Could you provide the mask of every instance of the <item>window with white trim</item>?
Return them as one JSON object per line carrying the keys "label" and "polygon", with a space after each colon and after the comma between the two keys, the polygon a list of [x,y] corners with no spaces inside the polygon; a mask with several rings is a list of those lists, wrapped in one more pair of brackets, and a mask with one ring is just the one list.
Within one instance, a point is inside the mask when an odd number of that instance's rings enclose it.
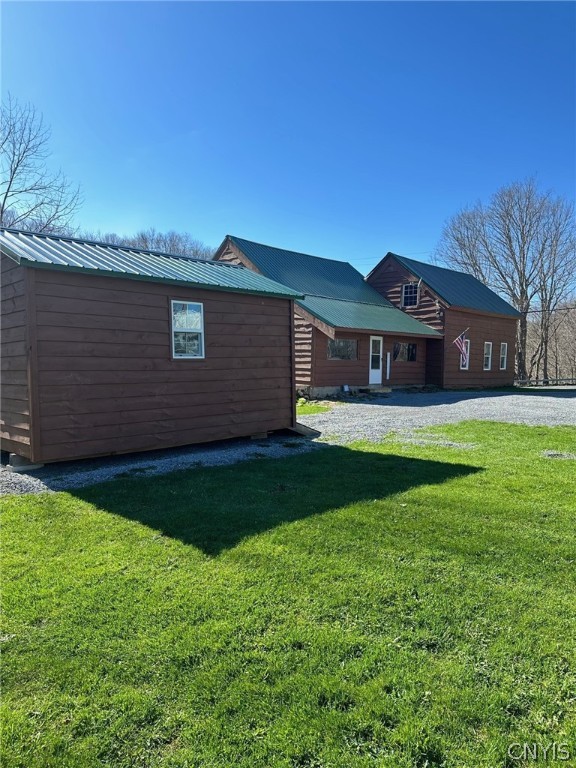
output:
{"label": "window with white trim", "polygon": [[500,344],[500,370],[506,370],[507,366],[507,352],[508,344],[504,342]]}
{"label": "window with white trim", "polygon": [[414,282],[410,282],[402,286],[402,307],[417,306],[418,302],[418,283]]}
{"label": "window with white trim", "polygon": [[483,370],[487,371],[491,370],[492,360],[492,342],[485,342],[484,345]]}
{"label": "window with white trim", "polygon": [[204,359],[204,334],[203,307],[202,303],[171,300],[172,354],[174,358]]}
{"label": "window with white trim", "polygon": [[465,338],[464,342],[466,353],[465,355],[460,355],[460,370],[469,370],[470,358],[470,340]]}

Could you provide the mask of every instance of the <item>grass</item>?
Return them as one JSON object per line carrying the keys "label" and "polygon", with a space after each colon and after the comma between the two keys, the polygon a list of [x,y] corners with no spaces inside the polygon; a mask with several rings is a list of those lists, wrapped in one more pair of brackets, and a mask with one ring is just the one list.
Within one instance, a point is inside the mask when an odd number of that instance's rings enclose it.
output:
{"label": "grass", "polygon": [[307,402],[307,403],[301,405],[297,404],[296,412],[297,416],[302,415],[312,415],[327,412],[331,410],[330,406],[316,404]]}
{"label": "grass", "polygon": [[97,766],[157,768],[361,768],[511,768],[522,763],[506,757],[511,742],[568,742],[575,760],[575,595],[574,462],[542,458],[542,451],[574,452],[576,429],[470,423],[429,430],[451,441],[479,446],[469,450],[386,441],[347,448],[331,446],[281,460],[259,460],[230,467],[197,469],[160,477],[123,479],[75,492],[11,498],[4,502],[4,627],[2,768],[93,768]]}

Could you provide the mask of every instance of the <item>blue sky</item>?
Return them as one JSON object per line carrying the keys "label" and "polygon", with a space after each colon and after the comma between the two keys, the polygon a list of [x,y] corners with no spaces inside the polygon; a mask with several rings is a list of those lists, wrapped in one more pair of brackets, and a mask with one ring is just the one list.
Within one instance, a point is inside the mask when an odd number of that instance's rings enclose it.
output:
{"label": "blue sky", "polygon": [[542,187],[572,198],[575,190],[576,7],[573,3],[345,2],[174,2],[3,2],[2,7],[2,90],[36,105],[52,128],[53,163],[83,187],[84,203],[75,223],[86,229],[129,233],[141,227],[183,230],[214,246],[228,233],[287,248],[350,261],[366,273],[388,249],[428,261],[447,217],[506,183],[535,174]]}

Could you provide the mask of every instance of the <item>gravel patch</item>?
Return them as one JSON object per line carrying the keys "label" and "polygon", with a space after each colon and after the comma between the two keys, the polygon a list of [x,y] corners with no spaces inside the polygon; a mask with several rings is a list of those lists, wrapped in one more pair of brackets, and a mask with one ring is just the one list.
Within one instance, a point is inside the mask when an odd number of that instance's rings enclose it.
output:
{"label": "gravel patch", "polygon": [[297,436],[276,435],[264,440],[237,440],[183,448],[99,459],[58,463],[25,473],[16,473],[3,466],[0,471],[0,495],[51,492],[74,489],[118,478],[152,476],[185,469],[230,465],[242,461],[266,458],[280,458],[322,448],[322,444]]}
{"label": "gravel patch", "polygon": [[565,453],[548,450],[543,452],[542,455],[545,458],[568,460],[576,460],[576,454],[570,453]]}
{"label": "gravel patch", "polygon": [[[0,495],[49,492],[73,489],[122,477],[152,476],[195,467],[224,466],[251,459],[280,458],[320,448],[324,444],[345,444],[358,440],[378,442],[392,433],[402,442],[468,449],[473,449],[476,445],[453,442],[440,437],[414,431],[427,427],[473,419],[533,425],[537,426],[576,425],[576,388],[553,391],[540,391],[533,389],[519,393],[501,392],[447,392],[417,393],[395,392],[389,395],[337,403],[329,412],[299,417],[301,423],[317,431],[317,435],[307,438],[283,435],[276,435],[264,440],[240,440],[138,454],[55,464],[27,473],[15,473],[3,467],[0,471]],[[575,454],[550,455],[555,452],[546,452],[548,458],[576,458]]]}
{"label": "gravel patch", "polygon": [[[359,401],[350,400],[333,408],[330,412],[300,417],[298,421],[320,432],[320,437],[324,442],[344,444],[359,440],[380,441],[391,432],[406,433],[408,441],[412,430],[473,419],[541,426],[576,425],[576,387],[553,391],[532,389],[519,392],[491,392],[473,391],[416,393],[394,392],[387,396]],[[426,439],[419,435],[416,439]]]}

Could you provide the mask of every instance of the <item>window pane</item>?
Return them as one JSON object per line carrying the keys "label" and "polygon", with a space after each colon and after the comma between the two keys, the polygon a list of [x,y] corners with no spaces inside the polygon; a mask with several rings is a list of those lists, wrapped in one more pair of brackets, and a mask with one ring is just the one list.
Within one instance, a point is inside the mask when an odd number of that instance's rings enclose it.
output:
{"label": "window pane", "polygon": [[174,328],[186,328],[187,317],[186,304],[180,303],[173,303],[173,322]]}
{"label": "window pane", "polygon": [[353,360],[357,359],[357,340],[333,339],[328,339],[327,359]]}
{"label": "window pane", "polygon": [[411,283],[403,285],[403,306],[416,306],[418,302],[418,287],[417,283]]}
{"label": "window pane", "polygon": [[201,330],[202,326],[202,318],[201,309],[200,305],[192,304],[187,304],[187,329],[196,329]]}
{"label": "window pane", "polygon": [[201,343],[201,334],[197,333],[183,332],[178,331],[174,333],[174,350],[176,355],[201,356],[202,352]]}

